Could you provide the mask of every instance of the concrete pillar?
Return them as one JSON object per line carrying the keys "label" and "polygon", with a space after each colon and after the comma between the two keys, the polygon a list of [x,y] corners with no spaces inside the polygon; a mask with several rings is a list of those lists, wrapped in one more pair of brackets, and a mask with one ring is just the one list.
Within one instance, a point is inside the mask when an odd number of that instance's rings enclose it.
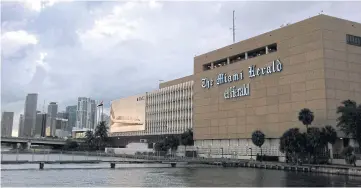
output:
{"label": "concrete pillar", "polygon": [[214,63],[212,61],[211,65],[211,69],[214,69]]}
{"label": "concrete pillar", "polygon": [[268,46],[265,47],[266,54],[270,53],[269,52]]}
{"label": "concrete pillar", "polygon": [[39,169],[42,170],[43,170],[44,166],[44,163],[42,162],[40,163],[39,164]]}
{"label": "concrete pillar", "polygon": [[21,143],[20,149],[23,150],[27,149],[29,147],[27,145],[29,144],[25,143]]}
{"label": "concrete pillar", "polygon": [[248,59],[248,52],[245,52],[245,59]]}
{"label": "concrete pillar", "polygon": [[228,56],[227,61],[227,65],[231,64],[230,63],[230,58]]}
{"label": "concrete pillar", "polygon": [[330,159],[333,159],[333,148],[332,144],[328,143],[328,148],[330,152],[329,155],[330,155]]}
{"label": "concrete pillar", "polygon": [[110,166],[113,170],[115,167],[115,163],[110,163]]}

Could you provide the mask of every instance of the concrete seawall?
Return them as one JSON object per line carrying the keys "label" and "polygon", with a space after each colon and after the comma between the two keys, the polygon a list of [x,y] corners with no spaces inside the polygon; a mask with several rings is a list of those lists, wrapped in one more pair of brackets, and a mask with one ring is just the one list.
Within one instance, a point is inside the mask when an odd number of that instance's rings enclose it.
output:
{"label": "concrete seawall", "polygon": [[333,174],[344,175],[361,176],[361,167],[348,166],[338,165],[291,165],[284,163],[261,162],[254,162],[256,161],[252,162],[217,162],[212,164],[215,165],[221,165],[224,167],[235,167],[256,168],[270,169],[279,170],[293,171],[306,172],[322,173]]}
{"label": "concrete seawall", "polygon": [[[200,164],[217,165],[225,167],[236,167],[255,168],[259,168],[279,170],[295,171],[306,172],[325,173],[332,174],[346,175],[361,176],[361,167],[356,167],[349,165],[310,165],[306,164],[300,165],[293,165],[281,162],[262,162],[246,160],[239,160],[220,158],[205,159],[199,158],[195,158],[187,163],[194,164]],[[173,160],[182,159],[182,157],[171,158],[167,158],[160,156],[133,155],[121,154],[112,154],[101,152],[87,152],[57,151],[53,151],[48,154],[61,154],[74,155],[97,156],[127,158],[135,159],[156,160],[163,160],[168,161]],[[44,152],[24,151],[18,153],[39,154],[44,154]],[[14,153],[12,152],[2,152],[2,154],[7,153]]]}

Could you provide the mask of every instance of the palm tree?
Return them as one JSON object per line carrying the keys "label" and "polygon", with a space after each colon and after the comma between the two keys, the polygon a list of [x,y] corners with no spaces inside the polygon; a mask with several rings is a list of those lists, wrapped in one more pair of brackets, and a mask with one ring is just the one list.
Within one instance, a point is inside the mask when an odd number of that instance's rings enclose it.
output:
{"label": "palm tree", "polygon": [[305,135],[301,133],[299,129],[297,128],[290,128],[289,130],[285,131],[281,137],[280,138],[280,151],[285,154],[286,158],[287,162],[289,157],[292,162],[298,162],[298,157],[305,152],[306,140]]}
{"label": "palm tree", "polygon": [[298,117],[299,121],[301,121],[306,127],[308,133],[308,129],[309,125],[311,125],[314,119],[314,115],[312,111],[310,109],[306,108],[302,109],[299,113]]}
{"label": "palm tree", "polygon": [[321,132],[326,143],[326,149],[329,150],[330,150],[330,155],[333,155],[333,150],[332,152],[333,146],[335,143],[337,139],[337,133],[335,129],[332,126],[328,125],[327,125],[321,129]]}
{"label": "palm tree", "polygon": [[257,130],[253,132],[252,135],[252,140],[253,144],[259,147],[261,151],[261,159],[262,157],[262,150],[261,146],[264,144],[265,140],[265,134],[259,130]]}
{"label": "palm tree", "polygon": [[88,130],[87,132],[86,130],[85,137],[85,143],[88,147],[89,149],[93,149],[95,144],[94,141],[95,143],[95,137],[92,131]]}
{"label": "palm tree", "polygon": [[108,136],[108,128],[109,130],[108,126],[107,126],[105,121],[101,121],[98,125],[95,130],[95,132],[94,136],[97,138],[98,142],[98,147],[100,147],[104,146],[107,140]]}

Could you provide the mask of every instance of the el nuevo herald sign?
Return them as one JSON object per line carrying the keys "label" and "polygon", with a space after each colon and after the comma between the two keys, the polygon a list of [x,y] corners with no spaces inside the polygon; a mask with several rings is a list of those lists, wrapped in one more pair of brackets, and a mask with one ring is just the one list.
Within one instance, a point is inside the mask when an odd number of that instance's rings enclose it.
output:
{"label": "el nuevo herald sign", "polygon": [[[280,72],[283,70],[283,66],[282,62],[278,59],[269,63],[263,67],[257,67],[254,65],[249,66],[248,71],[248,77],[252,79],[253,78],[261,76],[269,75]],[[229,75],[225,73],[219,73],[215,82],[217,83],[215,84],[213,79],[205,78],[201,79],[202,88],[206,88],[208,89],[215,85],[221,85],[223,84],[236,82],[244,79],[244,75],[243,70],[238,73],[233,74]],[[246,83],[239,86],[232,86],[226,89],[224,93],[224,98],[227,99],[240,97],[245,96],[249,96],[250,94],[250,83]]]}

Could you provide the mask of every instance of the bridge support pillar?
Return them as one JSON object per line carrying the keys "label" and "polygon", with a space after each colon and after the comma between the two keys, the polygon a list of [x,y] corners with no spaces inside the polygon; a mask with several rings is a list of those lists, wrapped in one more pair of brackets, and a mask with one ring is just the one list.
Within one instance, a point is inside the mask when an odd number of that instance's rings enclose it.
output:
{"label": "bridge support pillar", "polygon": [[27,143],[21,143],[21,145],[20,149],[25,150],[26,150],[30,148],[30,145]]}
{"label": "bridge support pillar", "polygon": [[42,162],[40,163],[39,164],[39,169],[42,170],[44,169],[44,163]]}
{"label": "bridge support pillar", "polygon": [[115,167],[115,163],[110,163],[110,166],[113,170]]}
{"label": "bridge support pillar", "polygon": [[174,167],[172,168],[176,167],[176,163],[171,163],[171,167]]}

